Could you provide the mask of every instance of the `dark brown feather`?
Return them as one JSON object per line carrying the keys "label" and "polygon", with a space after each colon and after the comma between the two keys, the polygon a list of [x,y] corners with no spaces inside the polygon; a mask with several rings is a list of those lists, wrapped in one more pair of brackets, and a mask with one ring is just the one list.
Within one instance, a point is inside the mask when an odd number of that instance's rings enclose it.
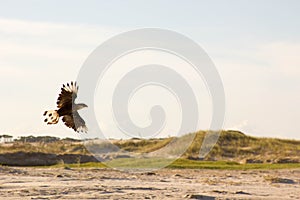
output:
{"label": "dark brown feather", "polygon": [[64,115],[62,119],[66,126],[73,129],[77,132],[79,132],[81,130],[86,132],[87,130],[87,126],[86,128],[85,122],[80,116],[78,112],[73,112],[73,114],[69,115]]}
{"label": "dark brown feather", "polygon": [[[57,107],[60,108],[67,106],[70,107],[70,105],[72,105],[77,97],[77,92],[78,90],[76,88],[76,82],[75,85],[74,83],[75,87],[73,87],[73,83],[71,83],[72,88],[68,83],[66,88],[65,84],[64,86],[63,84],[63,88],[61,88],[61,92],[57,100]],[[68,89],[69,87],[69,91]]]}

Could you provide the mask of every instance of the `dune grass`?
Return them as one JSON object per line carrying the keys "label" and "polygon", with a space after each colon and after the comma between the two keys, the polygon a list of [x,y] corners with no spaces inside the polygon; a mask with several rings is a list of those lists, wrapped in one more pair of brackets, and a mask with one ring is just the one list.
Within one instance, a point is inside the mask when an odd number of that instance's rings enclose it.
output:
{"label": "dune grass", "polygon": [[[0,144],[0,154],[19,152],[36,152],[58,154],[73,154],[90,155],[102,149],[107,150],[107,152],[99,152],[99,154],[104,153],[117,153],[127,151],[137,153],[149,153],[156,152],[158,156],[165,157],[171,156],[176,157],[181,156],[181,159],[190,159],[190,162],[186,161],[182,166],[186,166],[189,162],[191,167],[195,165],[198,168],[204,166],[203,161],[201,166],[193,159],[198,159],[201,146],[206,134],[213,132],[211,131],[197,131],[199,132],[187,134],[179,137],[144,139],[135,138],[127,140],[112,140],[105,143],[94,143],[92,139],[88,144],[83,141],[74,141],[62,140],[51,142],[24,142],[20,141],[9,144]],[[250,163],[246,167],[251,167],[250,162],[261,162],[259,166],[269,166],[267,163],[300,163],[300,140],[293,140],[270,138],[259,138],[246,135],[238,131],[229,130],[227,131],[221,131],[217,142],[209,153],[203,160],[210,161],[231,161],[242,163]],[[162,160],[156,163],[162,165],[170,164],[169,160]],[[114,159],[110,165],[122,165]],[[179,169],[178,161],[168,166],[177,166]],[[216,165],[215,162],[207,168]],[[285,165],[279,164],[280,168]],[[218,163],[216,167],[221,166]],[[95,152],[88,152],[90,150]]]}
{"label": "dune grass", "polygon": [[[238,131],[227,131],[221,131],[217,142],[209,153],[203,160],[229,160],[239,162],[247,162],[247,160],[255,160],[264,163],[274,163],[287,158],[296,162],[300,162],[300,141],[296,140],[292,140],[272,138],[259,138],[246,135]],[[198,132],[185,135],[178,137],[173,137],[161,139],[143,140],[116,142],[115,145],[124,150],[132,152],[139,152],[148,153],[168,145],[168,148],[164,149],[166,155],[170,155],[178,153],[180,151],[185,153],[180,158],[198,159],[199,155],[199,151],[205,136],[210,131],[198,131]],[[179,148],[188,141],[192,141],[185,151]]]}
{"label": "dune grass", "polygon": [[46,153],[61,154],[65,153],[80,154],[86,154],[87,152],[86,148],[85,147],[82,143],[83,142],[66,142],[62,140],[61,141],[57,141],[48,143],[38,142],[17,142],[5,144],[1,144],[0,147],[0,153],[5,153],[26,152],[35,152]]}

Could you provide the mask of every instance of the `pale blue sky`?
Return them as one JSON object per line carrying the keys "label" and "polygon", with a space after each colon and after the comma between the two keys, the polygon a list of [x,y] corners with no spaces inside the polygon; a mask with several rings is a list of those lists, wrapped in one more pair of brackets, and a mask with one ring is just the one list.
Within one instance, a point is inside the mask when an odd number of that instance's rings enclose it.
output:
{"label": "pale blue sky", "polygon": [[46,127],[40,114],[46,109],[54,108],[58,92],[61,84],[75,79],[82,64],[89,54],[102,42],[111,37],[122,32],[138,28],[155,27],[173,30],[183,34],[197,42],[204,48],[215,64],[223,80],[227,103],[225,129],[235,128],[255,136],[294,138],[300,139],[299,129],[300,99],[300,1],[174,1],[45,1],[13,1],[0,1],[0,86],[2,106],[0,116],[0,133],[7,133],[17,136],[22,135],[35,134],[78,137],[72,131],[64,127],[61,122],[58,126]]}

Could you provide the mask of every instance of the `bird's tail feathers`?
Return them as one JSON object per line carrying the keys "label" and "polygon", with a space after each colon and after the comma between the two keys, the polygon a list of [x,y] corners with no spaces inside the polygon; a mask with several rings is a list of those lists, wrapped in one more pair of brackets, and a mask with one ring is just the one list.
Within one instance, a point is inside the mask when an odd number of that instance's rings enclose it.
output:
{"label": "bird's tail feathers", "polygon": [[58,110],[48,110],[50,111],[45,111],[43,115],[46,117],[44,121],[45,122],[48,124],[57,124],[59,120],[59,115],[57,111]]}

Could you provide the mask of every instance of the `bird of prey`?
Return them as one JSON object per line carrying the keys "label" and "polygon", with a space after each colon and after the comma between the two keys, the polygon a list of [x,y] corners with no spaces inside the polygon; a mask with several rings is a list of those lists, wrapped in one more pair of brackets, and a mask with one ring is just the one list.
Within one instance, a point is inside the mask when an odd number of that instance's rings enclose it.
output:
{"label": "bird of prey", "polygon": [[60,117],[62,117],[62,120],[67,127],[74,129],[74,131],[79,132],[87,132],[87,127],[84,120],[82,118],[77,111],[83,108],[87,107],[87,105],[82,103],[77,104],[76,105],[75,100],[77,96],[78,90],[79,87],[77,86],[76,82],[71,82],[70,84],[68,83],[61,88],[61,92],[57,100],[57,110],[53,110],[45,111],[43,115],[46,116],[45,122],[49,125],[50,124],[57,124],[59,120]]}

